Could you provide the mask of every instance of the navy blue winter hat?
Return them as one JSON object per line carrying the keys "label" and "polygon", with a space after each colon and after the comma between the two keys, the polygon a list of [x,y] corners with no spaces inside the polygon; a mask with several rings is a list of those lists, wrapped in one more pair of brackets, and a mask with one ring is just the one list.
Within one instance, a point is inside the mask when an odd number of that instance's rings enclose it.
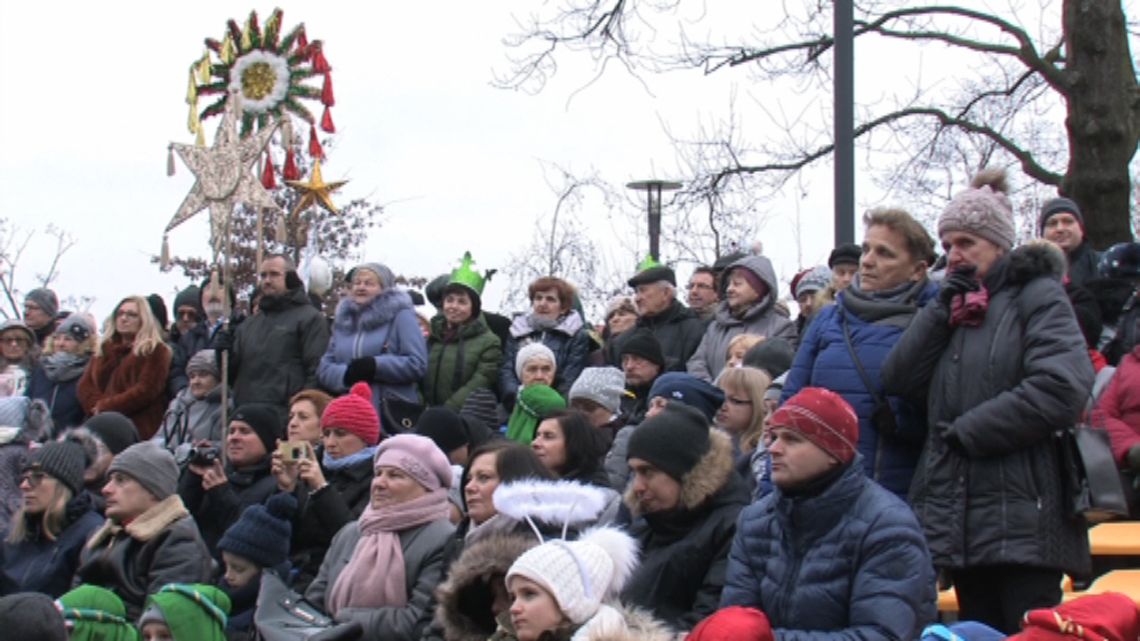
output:
{"label": "navy blue winter hat", "polygon": [[285,562],[289,558],[292,529],[291,522],[297,508],[297,501],[292,494],[280,492],[268,498],[264,506],[256,504],[247,507],[238,520],[226,530],[218,544],[218,549],[244,558],[262,568],[273,568]]}
{"label": "navy blue winter hat", "polygon": [[677,372],[668,372],[661,375],[656,379],[651,387],[648,398],[652,399],[658,396],[690,406],[702,412],[710,422],[724,402],[725,398],[723,391],[707,382],[689,374]]}
{"label": "navy blue winter hat", "polygon": [[1103,253],[1098,263],[1097,269],[1100,277],[1131,279],[1140,277],[1140,243],[1132,242],[1121,242],[1113,245]]}

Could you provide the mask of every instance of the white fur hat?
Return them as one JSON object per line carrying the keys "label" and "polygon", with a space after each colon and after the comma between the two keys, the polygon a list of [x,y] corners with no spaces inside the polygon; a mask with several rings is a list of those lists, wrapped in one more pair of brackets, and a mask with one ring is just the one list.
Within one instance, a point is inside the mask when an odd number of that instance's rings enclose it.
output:
{"label": "white fur hat", "polygon": [[546,358],[557,368],[557,363],[554,352],[543,343],[535,341],[527,344],[519,348],[515,361],[515,370],[517,378],[521,381],[524,367],[527,362],[534,358]]}
{"label": "white fur hat", "polygon": [[638,543],[619,529],[603,526],[588,530],[576,541],[553,540],[531,549],[518,558],[510,568],[506,577],[508,585],[512,577],[518,576],[532,580],[550,593],[566,617],[574,624],[582,624],[596,615],[606,601],[615,598],[637,565]]}

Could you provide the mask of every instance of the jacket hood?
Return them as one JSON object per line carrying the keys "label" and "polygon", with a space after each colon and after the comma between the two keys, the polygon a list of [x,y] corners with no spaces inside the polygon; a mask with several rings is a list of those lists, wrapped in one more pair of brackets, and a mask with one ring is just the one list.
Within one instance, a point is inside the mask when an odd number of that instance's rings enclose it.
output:
{"label": "jacket hood", "polygon": [[1011,283],[1025,283],[1039,277],[1049,277],[1059,281],[1063,279],[1067,271],[1067,263],[1063,251],[1053,243],[1042,239],[1034,239],[1014,249],[1009,255],[1006,277]]}
{"label": "jacket hood", "polygon": [[748,270],[754,274],[769,287],[770,293],[770,297],[774,300],[779,298],[779,286],[775,271],[771,262],[767,257],[760,255],[750,255],[736,261],[729,265],[725,272],[727,274],[732,270],[738,268],[743,268]]}
{"label": "jacket hood", "polygon": [[[764,283],[770,289],[766,295],[748,307],[744,314],[735,316],[731,313],[726,299],[717,304],[716,320],[723,324],[732,325],[746,323],[754,320],[766,313],[774,307],[779,298],[779,283],[770,260],[764,256],[756,255],[749,255],[732,263],[725,271],[726,276],[734,269],[740,268],[748,270]],[[727,277],[723,286],[727,289]]]}
{"label": "jacket hood", "polygon": [[[558,332],[572,337],[585,325],[581,316],[577,311],[572,309],[559,319],[549,330]],[[528,313],[515,317],[510,326],[510,335],[514,338],[518,338],[542,331],[541,327],[536,327],[531,323],[532,313]]]}
{"label": "jacket hood", "polygon": [[334,325],[336,330],[349,333],[359,330],[368,331],[375,329],[391,322],[403,309],[414,310],[411,298],[407,292],[397,289],[386,289],[364,306],[359,305],[349,297],[342,299],[336,309]]}
{"label": "jacket hood", "polygon": [[496,625],[491,609],[493,597],[489,585],[492,580],[503,581],[510,567],[518,557],[539,543],[532,534],[511,534],[503,533],[486,538],[468,546],[450,567],[447,580],[436,589],[438,604],[436,611],[437,621],[443,629],[445,638],[454,641],[484,641],[494,633]]}
{"label": "jacket hood", "polygon": [[262,296],[258,304],[259,309],[266,311],[277,311],[286,309],[292,307],[299,307],[305,305],[312,305],[305,291],[301,286],[295,288],[287,289],[283,294],[275,296]]}
{"label": "jacket hood", "polygon": [[[699,507],[719,491],[730,481],[730,477],[733,473],[733,449],[731,438],[719,429],[710,428],[710,435],[709,449],[689,472],[682,477],[679,508],[690,511]],[[634,517],[641,514],[632,483],[627,488],[624,496],[624,500]]]}

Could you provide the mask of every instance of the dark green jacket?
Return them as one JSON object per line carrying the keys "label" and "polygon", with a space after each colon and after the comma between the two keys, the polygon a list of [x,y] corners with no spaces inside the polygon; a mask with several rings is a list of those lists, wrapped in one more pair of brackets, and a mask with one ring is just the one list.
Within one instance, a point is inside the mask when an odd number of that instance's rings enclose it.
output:
{"label": "dark green jacket", "polygon": [[458,412],[471,392],[480,389],[494,390],[501,354],[500,340],[487,326],[482,314],[477,318],[465,324],[453,335],[445,338],[446,321],[442,315],[438,315],[431,320],[431,331],[428,341],[428,367],[423,386],[423,397],[427,406],[443,405]]}

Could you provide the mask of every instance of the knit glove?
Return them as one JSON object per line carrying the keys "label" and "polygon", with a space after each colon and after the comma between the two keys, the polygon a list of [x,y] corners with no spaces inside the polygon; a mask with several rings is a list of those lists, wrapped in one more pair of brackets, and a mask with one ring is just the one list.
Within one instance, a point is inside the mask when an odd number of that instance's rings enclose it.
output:
{"label": "knit glove", "polygon": [[956,297],[979,289],[979,284],[975,277],[977,267],[971,266],[966,266],[948,272],[942,281],[938,299],[949,309],[952,300]]}
{"label": "knit glove", "polygon": [[346,368],[344,376],[344,383],[346,387],[350,387],[357,382],[371,382],[376,373],[376,363],[374,358],[370,357],[361,357],[351,361]]}
{"label": "knit glove", "polygon": [[963,445],[957,430],[954,427],[952,423],[945,421],[940,421],[935,425],[935,430],[938,435],[948,447],[956,453],[963,456],[967,456],[967,453]]}
{"label": "knit glove", "polygon": [[1140,472],[1140,444],[1130,446],[1126,456],[1126,461],[1131,469],[1136,472]]}

